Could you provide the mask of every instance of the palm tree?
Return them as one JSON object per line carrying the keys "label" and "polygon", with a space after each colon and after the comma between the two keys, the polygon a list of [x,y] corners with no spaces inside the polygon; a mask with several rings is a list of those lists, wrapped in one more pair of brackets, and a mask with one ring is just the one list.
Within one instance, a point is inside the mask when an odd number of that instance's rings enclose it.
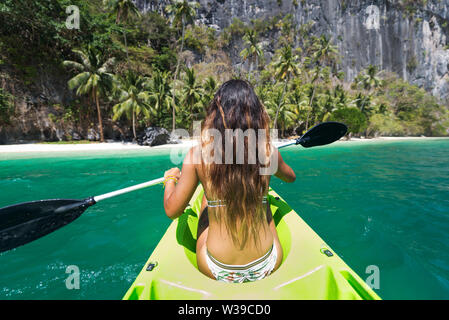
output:
{"label": "palm tree", "polygon": [[311,70],[312,77],[310,82],[309,97],[310,98],[309,103],[309,110],[306,120],[306,131],[308,130],[309,126],[310,115],[313,110],[313,105],[315,97],[316,91],[316,82],[319,80],[326,78],[327,73],[326,75],[325,69],[317,65],[316,67]]}
{"label": "palm tree", "polygon": [[335,107],[335,109],[339,109],[344,108],[351,106],[353,102],[349,99],[348,94],[341,85],[337,85],[334,89],[333,95],[333,99]]}
{"label": "palm tree", "polygon": [[196,10],[199,6],[199,4],[193,1],[181,0],[173,0],[172,4],[169,5],[165,8],[168,13],[173,15],[173,25],[177,25],[181,24],[182,26],[181,46],[178,55],[178,59],[175,71],[173,87],[172,94],[173,99],[172,100],[173,105],[172,106],[173,119],[172,122],[172,130],[174,131],[176,126],[175,113],[175,89],[180,63],[180,57],[184,47],[185,35],[185,29],[188,24],[194,23],[194,18],[196,15]]}
{"label": "palm tree", "polygon": [[293,110],[293,105],[287,103],[283,103],[285,104],[282,104],[280,109],[278,121],[279,121],[281,129],[281,134],[282,138],[285,134],[285,131],[287,128],[292,126],[295,122],[296,115]]}
{"label": "palm tree", "polygon": [[201,86],[197,83],[195,73],[193,68],[189,69],[190,68],[185,68],[184,86],[182,91],[183,101],[189,108],[190,114],[190,129],[193,125],[193,109],[196,104],[201,100]]}
{"label": "palm tree", "polygon": [[[129,15],[133,15],[140,16],[140,13],[137,8],[135,4],[132,0],[103,0],[104,5],[106,5],[110,12],[116,16],[116,24],[120,24],[122,21],[126,21]],[[127,58],[129,64],[129,55],[128,51],[126,33],[126,28],[123,32],[124,34],[124,39]]]}
{"label": "palm tree", "polygon": [[208,98],[213,98],[213,97],[218,86],[218,85],[215,79],[211,76],[207,77],[203,84],[205,96],[210,97]]}
{"label": "palm tree", "polygon": [[129,15],[132,14],[139,16],[140,14],[133,0],[103,0],[103,2],[112,13],[116,15],[116,24],[120,24],[121,21],[126,21]]}
{"label": "palm tree", "polygon": [[171,103],[172,98],[170,92],[171,90],[169,78],[169,73],[156,70],[149,84],[149,100],[152,106],[151,113],[154,117],[155,121],[152,122],[159,125],[163,115],[164,111],[169,110]]}
{"label": "palm tree", "polygon": [[285,99],[285,91],[284,93],[285,86],[282,90],[279,85],[273,88],[273,91],[268,94],[267,98],[264,102],[266,105],[268,110],[268,114],[272,117],[274,113],[278,116],[277,120],[280,124],[282,129],[281,136],[283,136],[285,131],[286,127],[294,122],[295,116],[294,112],[292,110],[292,105],[287,103]]}
{"label": "palm tree", "polygon": [[338,107],[336,105],[340,105],[339,99],[346,99],[341,97],[335,98],[329,88],[327,88],[322,92],[318,94],[316,101],[313,105],[312,111],[311,109],[313,122],[314,124],[318,123],[322,121],[326,121]]}
{"label": "palm tree", "polygon": [[263,52],[261,47],[257,40],[258,40],[258,36],[257,32],[253,29],[248,29],[243,38],[245,44],[245,48],[240,52],[240,56],[242,57],[244,61],[248,59],[250,60],[249,70],[248,75],[248,81],[250,78],[250,74],[253,70],[253,64],[255,61],[256,69],[258,71],[259,58],[263,56]]}
{"label": "palm tree", "polygon": [[125,77],[118,79],[117,89],[119,93],[119,103],[113,106],[113,110],[114,114],[113,119],[115,121],[120,118],[123,114],[132,119],[132,124],[134,139],[135,141],[137,139],[136,130],[136,117],[142,113],[149,118],[151,108],[149,104],[148,80],[146,77],[138,76],[133,71],[128,71]]}
{"label": "palm tree", "polygon": [[204,80],[203,85],[203,92],[201,102],[203,107],[203,111],[204,115],[212,99],[213,99],[218,86],[218,85],[215,79],[211,76],[209,76]]}
{"label": "palm tree", "polygon": [[305,112],[308,108],[308,101],[303,91],[303,87],[297,86],[290,90],[287,103],[291,106],[290,108],[294,116],[294,121],[293,121],[295,125],[301,125],[305,119]]}
{"label": "palm tree", "polygon": [[89,46],[86,51],[74,50],[73,51],[78,57],[81,62],[67,60],[63,62],[63,66],[77,70],[78,74],[68,81],[68,85],[71,90],[77,89],[76,93],[78,96],[89,94],[96,105],[98,117],[98,124],[100,132],[100,141],[104,143],[104,137],[101,112],[99,101],[101,96],[113,88],[113,75],[107,71],[115,62],[114,58],[105,59],[100,53],[96,51],[93,47]]}
{"label": "palm tree", "polygon": [[283,98],[283,89],[281,89],[279,82],[271,87],[271,90],[268,89],[264,90],[264,95],[260,96],[259,97],[266,107],[269,115],[272,119],[285,102]]}
{"label": "palm tree", "polygon": [[313,54],[312,56],[314,61],[320,65],[325,65],[334,64],[338,57],[338,51],[336,46],[332,45],[332,40],[323,35],[318,38],[316,38],[312,46]]}
{"label": "palm tree", "polygon": [[[278,81],[284,81],[284,87],[282,92],[281,99],[279,103],[283,102],[285,94],[289,81],[292,76],[297,76],[299,73],[298,62],[297,62],[299,58],[298,55],[294,54],[291,46],[287,45],[281,49],[280,54],[278,60],[274,65],[275,69],[275,76]],[[277,120],[279,115],[280,103],[277,108],[275,117],[274,122],[274,128],[277,129]]]}
{"label": "palm tree", "polygon": [[371,96],[369,95],[364,95],[363,93],[359,92],[357,95],[355,100],[354,101],[355,106],[366,116],[368,117],[370,114],[372,110],[371,101]]}
{"label": "palm tree", "polygon": [[255,88],[256,93],[259,98],[259,100],[263,103],[265,103],[268,99],[269,92],[269,88],[271,88],[271,86],[265,85],[260,85],[256,87]]}
{"label": "palm tree", "polygon": [[314,102],[316,91],[316,82],[320,80],[329,78],[329,71],[326,65],[331,65],[333,75],[337,73],[335,64],[338,58],[338,50],[336,46],[332,45],[332,40],[324,35],[323,35],[318,38],[314,38],[311,48],[312,53],[311,58],[308,62],[313,66],[314,66],[311,71],[311,78],[310,82],[311,86],[308,92],[309,100],[309,105],[308,112],[306,120],[306,130],[308,130],[310,117],[315,105],[314,106]]}
{"label": "palm tree", "polygon": [[360,76],[358,80],[357,79],[358,84],[361,84],[364,89],[369,91],[371,93],[373,89],[375,89],[381,86],[382,82],[381,78],[379,76],[380,72],[378,71],[378,67],[373,65],[369,65],[364,72]]}

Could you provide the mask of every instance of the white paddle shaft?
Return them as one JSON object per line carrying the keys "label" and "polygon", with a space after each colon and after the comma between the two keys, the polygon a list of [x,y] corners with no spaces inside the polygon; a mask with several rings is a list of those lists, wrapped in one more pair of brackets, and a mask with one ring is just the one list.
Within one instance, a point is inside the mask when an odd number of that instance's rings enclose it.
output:
{"label": "white paddle shaft", "polygon": [[[149,181],[139,184],[122,189],[118,190],[94,197],[95,202],[97,202],[110,198],[123,194],[127,193],[152,186],[162,183],[163,183],[164,179],[164,177],[160,178]],[[296,144],[296,140],[290,140],[292,141],[285,142],[281,144],[277,147],[278,149],[292,145]]]}
{"label": "white paddle shaft", "polygon": [[276,147],[278,148],[278,149],[292,145],[296,145],[296,140],[290,140],[290,141],[282,143]]}
{"label": "white paddle shaft", "polygon": [[164,177],[160,178],[149,181],[136,185],[132,186],[122,189],[104,194],[103,195],[95,196],[94,199],[97,202],[126,193],[127,193],[144,188],[152,186],[158,184],[163,183],[164,179]]}

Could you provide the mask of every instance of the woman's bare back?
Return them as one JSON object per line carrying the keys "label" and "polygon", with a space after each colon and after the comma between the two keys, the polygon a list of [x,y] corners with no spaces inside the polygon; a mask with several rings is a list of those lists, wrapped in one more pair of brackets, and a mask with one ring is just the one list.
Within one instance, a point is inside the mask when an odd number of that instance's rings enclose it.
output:
{"label": "woman's bare back", "polygon": [[[208,214],[208,225],[200,232],[197,242],[197,260],[200,271],[212,278],[214,278],[209,269],[206,262],[206,257],[207,251],[216,259],[225,264],[232,265],[244,265],[258,259],[267,253],[274,244],[278,253],[275,269],[276,271],[282,260],[282,250],[273,220],[269,219],[266,224],[261,225],[258,230],[259,242],[257,245],[253,240],[248,240],[242,249],[235,245],[224,223],[219,219],[218,214],[226,214],[226,208],[219,213],[217,209],[213,208],[207,207],[207,200],[219,200],[217,199],[207,199],[208,190],[205,190],[205,195],[202,202],[201,214]],[[206,179],[202,170],[201,165],[196,165],[196,171],[200,182],[205,186]],[[269,210],[268,205],[261,204],[264,210]],[[199,219],[204,220],[205,219],[200,216]]]}

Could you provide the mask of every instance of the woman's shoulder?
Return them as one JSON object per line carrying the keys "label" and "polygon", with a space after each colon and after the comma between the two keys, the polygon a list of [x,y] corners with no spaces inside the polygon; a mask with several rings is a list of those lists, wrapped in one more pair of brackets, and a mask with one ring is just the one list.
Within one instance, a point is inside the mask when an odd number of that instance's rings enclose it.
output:
{"label": "woman's shoulder", "polygon": [[197,146],[192,146],[187,152],[187,153],[184,159],[183,167],[189,167],[192,169],[194,169],[200,180],[202,176],[202,172],[201,149]]}
{"label": "woman's shoulder", "polygon": [[201,164],[201,151],[198,145],[190,147],[190,148],[187,153],[184,160],[184,163],[189,164],[197,165]]}

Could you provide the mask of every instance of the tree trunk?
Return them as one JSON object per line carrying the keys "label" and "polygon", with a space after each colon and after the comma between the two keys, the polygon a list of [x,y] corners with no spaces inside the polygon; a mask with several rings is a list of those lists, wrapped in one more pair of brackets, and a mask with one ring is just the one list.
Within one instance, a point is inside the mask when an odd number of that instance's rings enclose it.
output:
{"label": "tree trunk", "polygon": [[[124,31],[124,40],[126,53],[127,59],[127,63],[129,67],[129,54],[127,45],[126,30],[125,28]],[[122,12],[120,9],[117,13],[116,22],[117,25],[120,24],[121,20]],[[126,17],[124,17],[125,19],[126,21]]]}
{"label": "tree trunk", "polygon": [[288,78],[286,78],[284,86],[283,91],[280,102],[279,103],[276,112],[274,124],[274,129],[277,129],[277,121],[279,113],[280,107],[280,106],[282,103],[283,102],[286,89],[288,82]]}
{"label": "tree trunk", "polygon": [[312,110],[312,105],[315,93],[315,87],[313,87],[312,96],[310,100],[309,106],[310,110],[308,112],[306,122],[306,132],[308,129],[309,121],[309,117]]}
{"label": "tree trunk", "polygon": [[133,129],[134,141],[138,140],[137,139],[136,130],[136,118],[134,110],[132,112],[132,121]]}
{"label": "tree trunk", "polygon": [[97,109],[98,119],[99,124],[98,125],[100,133],[100,142],[104,142],[104,137],[102,121],[101,112],[99,102],[98,93],[96,90],[96,88],[93,88],[94,93],[93,93],[95,98],[96,104]]}
{"label": "tree trunk", "polygon": [[116,20],[116,24],[119,24],[120,22],[121,14],[121,10],[118,10]]}
{"label": "tree trunk", "polygon": [[249,68],[247,78],[248,83],[250,81],[250,77],[251,73],[253,70],[253,59],[252,56],[249,60]]}
{"label": "tree trunk", "polygon": [[256,72],[256,81],[258,84],[259,80],[259,74],[258,70],[259,66],[259,57],[256,53],[256,70],[255,68]]}
{"label": "tree trunk", "polygon": [[[175,95],[173,91],[172,94],[172,131],[174,131],[176,127],[175,110]],[[171,90],[174,91],[174,90],[175,89]],[[174,87],[174,84],[173,85]]]}
{"label": "tree trunk", "polygon": [[176,82],[180,64],[180,56],[182,53],[184,44],[185,30],[185,26],[184,17],[182,17],[182,32],[181,47],[178,55],[178,59],[176,68],[174,76],[173,86],[172,93],[172,131],[174,131],[176,127],[175,110],[175,90]]}

